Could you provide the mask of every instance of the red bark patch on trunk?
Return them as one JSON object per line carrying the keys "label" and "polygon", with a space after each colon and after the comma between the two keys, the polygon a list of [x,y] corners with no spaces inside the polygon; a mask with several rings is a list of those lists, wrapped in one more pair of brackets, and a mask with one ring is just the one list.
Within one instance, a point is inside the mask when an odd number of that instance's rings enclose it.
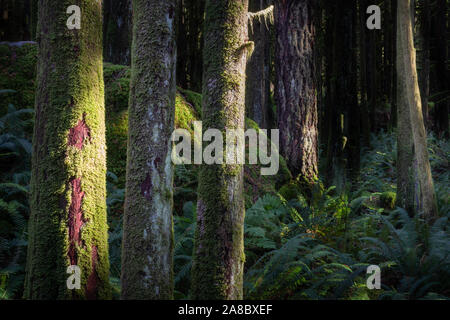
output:
{"label": "red bark patch on trunk", "polygon": [[81,208],[84,195],[84,193],[81,189],[81,178],[72,178],[69,183],[72,189],[71,202],[69,209],[68,221],[69,237],[69,250],[68,255],[70,259],[72,265],[76,265],[77,261],[76,244],[81,245],[81,228],[86,221],[84,220],[83,213]]}
{"label": "red bark patch on trunk", "polygon": [[151,193],[152,183],[150,175],[147,172],[146,178],[142,184],[141,185],[141,194],[148,200],[152,199],[151,198]]}
{"label": "red bark patch on trunk", "polygon": [[98,262],[98,250],[97,246],[93,245],[92,248],[91,260],[92,262],[92,271],[88,279],[85,292],[87,300],[96,300],[97,298],[97,289],[99,281],[99,278],[96,271],[96,267]]}
{"label": "red bark patch on trunk", "polygon": [[80,150],[83,148],[83,144],[86,138],[90,140],[90,130],[88,126],[87,126],[85,122],[84,116],[83,114],[83,119],[79,121],[77,125],[69,130],[68,142],[70,146],[74,146]]}

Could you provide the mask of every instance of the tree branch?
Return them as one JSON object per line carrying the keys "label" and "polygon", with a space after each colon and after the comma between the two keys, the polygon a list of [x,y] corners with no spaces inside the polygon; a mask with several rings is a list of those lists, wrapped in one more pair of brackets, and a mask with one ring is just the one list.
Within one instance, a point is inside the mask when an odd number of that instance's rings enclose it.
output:
{"label": "tree branch", "polygon": [[265,24],[267,29],[269,29],[267,22],[268,20],[270,24],[274,24],[274,16],[273,14],[274,8],[273,4],[265,9],[254,13],[250,12],[248,12],[248,20],[251,30],[252,34],[253,32],[253,21],[257,18],[261,24],[262,22],[263,20]]}

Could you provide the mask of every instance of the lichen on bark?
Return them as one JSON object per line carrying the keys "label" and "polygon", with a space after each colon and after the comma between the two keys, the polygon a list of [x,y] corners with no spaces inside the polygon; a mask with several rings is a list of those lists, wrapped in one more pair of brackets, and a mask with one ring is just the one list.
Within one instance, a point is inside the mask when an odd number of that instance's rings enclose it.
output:
{"label": "lichen on bark", "polygon": [[[243,268],[245,260],[243,242],[244,207],[243,186],[243,165],[218,164],[200,166],[197,213],[197,225],[192,272],[192,299],[241,299],[243,295]],[[206,4],[204,57],[203,106],[202,114],[203,130],[214,128],[221,130],[225,138],[225,129],[244,129],[245,113],[245,73],[247,57],[247,38],[248,0],[208,0]]]}
{"label": "lichen on bark", "polygon": [[121,285],[122,285],[121,299],[173,299],[173,268],[172,263],[173,241],[173,166],[171,160],[172,143],[170,138],[174,129],[175,99],[176,88],[175,81],[175,73],[176,55],[174,21],[175,9],[175,0],[134,0],[132,4],[133,10],[133,31],[132,60],[129,107],[125,210],[124,218]]}

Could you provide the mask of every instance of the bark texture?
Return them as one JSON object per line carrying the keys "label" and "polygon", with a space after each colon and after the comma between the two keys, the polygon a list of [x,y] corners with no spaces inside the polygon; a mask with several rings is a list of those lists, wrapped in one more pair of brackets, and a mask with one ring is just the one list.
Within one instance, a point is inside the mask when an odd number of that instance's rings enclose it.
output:
{"label": "bark texture", "polygon": [[314,1],[308,0],[293,1],[289,0],[275,1],[276,52],[275,60],[276,72],[276,90],[275,94],[277,106],[278,120],[278,127],[280,131],[280,151],[286,160],[289,168],[295,177],[299,175],[310,183],[317,178],[318,171],[317,167],[318,157],[317,102],[315,80],[314,46],[315,40],[315,30],[313,14]]}
{"label": "bark texture", "polygon": [[419,214],[429,221],[433,221],[436,217],[437,213],[436,201],[427,148],[426,133],[423,120],[420,95],[416,67],[416,56],[413,39],[410,0],[399,0],[397,11],[397,67],[398,89],[398,123],[397,127],[398,133],[398,168],[397,189],[399,206],[404,207],[412,213]]}
{"label": "bark texture", "polygon": [[[100,2],[86,0],[78,1],[82,14],[82,29],[69,30],[66,26],[67,15],[65,10],[74,2],[57,0],[46,1],[40,0],[39,5],[37,38],[39,45],[35,110],[35,124],[33,142],[32,167],[28,252],[24,296],[29,299],[106,299],[110,297],[106,209],[106,156],[104,114],[104,98],[102,54],[102,10]],[[65,271],[69,265],[77,265],[81,271],[81,289],[67,290],[66,281],[69,276]]]}
{"label": "bark texture", "polygon": [[169,140],[174,129],[175,97],[176,88],[175,79],[176,54],[174,21],[176,0],[133,0],[133,25],[132,70],[130,89],[129,112],[126,187],[122,257],[121,294],[122,299],[171,299],[173,295],[173,220],[172,216],[173,206],[173,167],[171,159],[172,144]]}
{"label": "bark texture", "polygon": [[[192,274],[192,299],[242,299],[243,291],[244,252],[243,233],[244,215],[243,178],[243,166],[238,164],[202,165],[199,176],[197,215],[197,223]],[[206,5],[203,94],[203,129],[216,128],[223,132],[225,142],[225,129],[244,128],[245,106],[245,74],[248,48],[252,44],[246,42],[247,36],[247,22],[248,0],[207,0]]]}

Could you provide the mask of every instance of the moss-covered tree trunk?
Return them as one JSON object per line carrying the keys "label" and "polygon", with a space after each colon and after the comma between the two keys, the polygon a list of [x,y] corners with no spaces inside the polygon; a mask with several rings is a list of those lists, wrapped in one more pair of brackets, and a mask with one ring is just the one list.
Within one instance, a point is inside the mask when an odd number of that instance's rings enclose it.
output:
{"label": "moss-covered tree trunk", "polygon": [[291,171],[295,176],[299,175],[308,182],[313,182],[318,176],[318,152],[317,107],[316,86],[314,78],[315,74],[314,47],[315,43],[314,8],[314,1],[308,0],[300,0],[298,1],[275,1],[276,52],[275,56],[276,76],[276,87],[275,92],[278,117],[278,127],[280,131],[280,152],[284,156]]}
{"label": "moss-covered tree trunk", "polygon": [[[29,238],[25,288],[25,297],[31,299],[104,299],[110,297],[106,209],[106,163],[104,109],[104,95],[102,61],[102,13],[101,2],[87,0],[77,1],[82,13],[81,29],[69,30],[66,25],[67,18],[66,9],[74,2],[69,0],[39,1],[38,27],[37,34],[39,45],[35,110],[35,124],[33,144],[29,231]],[[69,265],[77,265],[81,272],[81,289],[68,290],[66,281],[69,276],[66,272]]]}
{"label": "moss-covered tree trunk", "polygon": [[[197,224],[192,275],[192,299],[241,299],[243,295],[244,250],[243,235],[244,212],[243,183],[243,165],[214,164],[212,165],[202,165],[199,177],[197,212]],[[247,35],[247,20],[248,0],[207,0],[206,5],[203,94],[203,131],[212,128],[221,130],[225,134],[225,128],[244,128],[245,104],[245,74],[248,48],[250,44],[246,43]]]}
{"label": "moss-covered tree trunk", "polygon": [[130,88],[126,188],[123,236],[121,285],[122,283],[122,299],[171,299],[173,295],[173,220],[172,216],[173,202],[173,167],[171,159],[172,144],[170,138],[174,128],[175,100],[175,73],[176,57],[174,16],[176,8],[176,0],[133,0],[133,24],[132,71]]}
{"label": "moss-covered tree trunk", "polygon": [[117,64],[126,65],[130,65],[131,57],[130,50],[131,52],[132,22],[132,9],[131,4],[132,0],[104,0],[104,22],[103,26],[104,38],[104,57],[105,61]]}
{"label": "moss-covered tree trunk", "polygon": [[410,0],[399,0],[397,11],[397,66],[398,92],[398,123],[397,127],[398,133],[398,158],[397,163],[398,169],[397,188],[399,205],[407,209],[412,213],[420,214],[429,221],[435,219],[437,214],[436,201],[428,154],[426,136],[421,107],[421,103],[416,66],[416,56],[413,39]]}

